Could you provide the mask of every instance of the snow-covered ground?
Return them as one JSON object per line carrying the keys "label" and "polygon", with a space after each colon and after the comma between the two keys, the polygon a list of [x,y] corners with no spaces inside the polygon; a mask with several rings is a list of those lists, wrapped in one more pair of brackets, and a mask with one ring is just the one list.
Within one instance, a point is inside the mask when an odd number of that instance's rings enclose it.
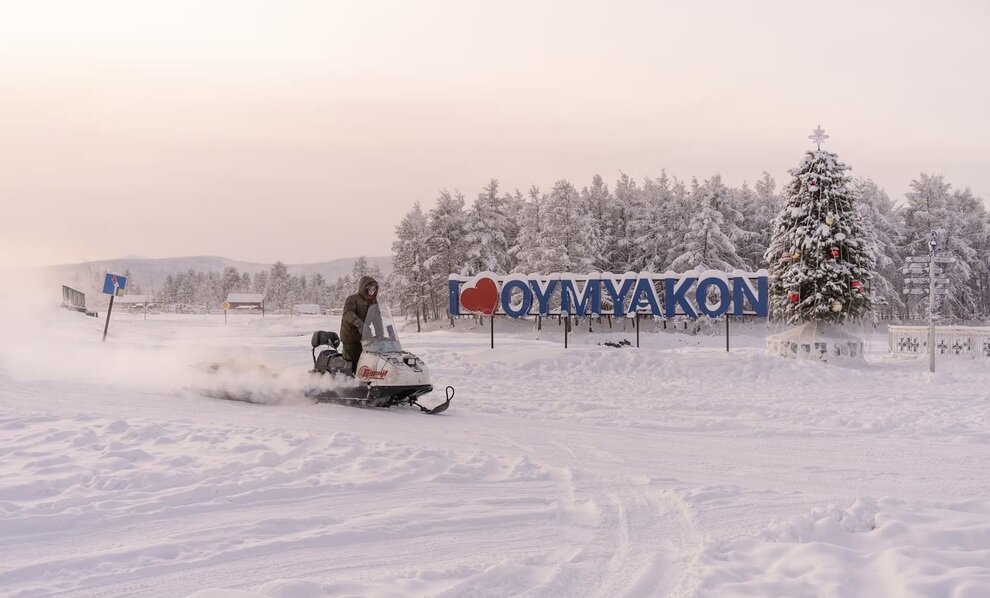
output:
{"label": "snow-covered ground", "polygon": [[[885,336],[872,335],[868,363],[853,368],[783,360],[763,355],[761,327],[733,336],[733,352],[725,353],[723,337],[643,333],[643,349],[598,346],[634,334],[578,335],[566,351],[555,322],[537,336],[525,326],[500,335],[491,351],[485,329],[404,333],[404,344],[428,362],[436,385],[454,385],[458,393],[447,413],[432,418],[409,410],[374,410],[310,403],[300,398],[310,364],[309,335],[315,328],[336,329],[338,322],[321,317],[283,318],[191,316],[115,314],[108,344],[100,343],[103,321],[52,309],[3,319],[0,353],[0,594],[14,596],[765,596],[990,596],[990,367],[982,361],[943,362],[931,377],[924,361],[887,357]],[[278,405],[259,405],[204,398],[202,391],[250,389]],[[225,359],[245,366],[243,375],[208,376],[199,365]],[[276,380],[252,367],[256,363],[282,374]]]}

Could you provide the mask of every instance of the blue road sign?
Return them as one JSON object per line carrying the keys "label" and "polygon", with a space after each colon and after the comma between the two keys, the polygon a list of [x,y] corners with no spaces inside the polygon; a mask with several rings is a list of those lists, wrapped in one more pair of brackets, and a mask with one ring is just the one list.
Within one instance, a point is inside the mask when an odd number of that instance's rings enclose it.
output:
{"label": "blue road sign", "polygon": [[104,295],[105,294],[121,297],[124,295],[124,291],[127,280],[125,276],[109,273],[107,273],[105,279],[103,290]]}

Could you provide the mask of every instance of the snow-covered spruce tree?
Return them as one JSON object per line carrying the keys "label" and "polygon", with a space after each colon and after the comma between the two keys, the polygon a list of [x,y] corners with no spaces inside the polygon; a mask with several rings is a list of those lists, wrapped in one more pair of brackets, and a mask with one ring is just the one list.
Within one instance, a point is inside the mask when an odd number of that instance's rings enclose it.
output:
{"label": "snow-covered spruce tree", "polygon": [[516,270],[525,273],[544,273],[549,272],[549,265],[547,244],[548,240],[545,235],[547,214],[546,212],[547,196],[541,193],[538,187],[534,185],[529,190],[529,198],[525,203],[519,219],[520,229],[516,246],[512,248],[511,252],[517,265]]}
{"label": "snow-covered spruce tree", "polygon": [[224,268],[221,278],[221,285],[219,290],[220,300],[221,304],[227,297],[230,293],[235,292],[241,281],[241,277],[236,268],[228,266]]}
{"label": "snow-covered spruce tree", "polygon": [[508,239],[513,225],[507,211],[505,199],[498,194],[499,182],[493,178],[479,195],[469,213],[466,239],[467,245],[467,272],[473,274],[482,271],[507,272],[510,265]]}
{"label": "snow-covered spruce tree", "polygon": [[429,277],[429,270],[427,266],[429,239],[426,216],[422,211],[418,201],[396,228],[396,237],[392,245],[394,276],[392,280],[393,292],[398,295],[400,307],[405,314],[415,313],[418,330],[421,319],[428,315]]}
{"label": "snow-covered spruce tree", "polygon": [[608,212],[611,208],[613,200],[607,185],[601,176],[596,174],[593,178],[591,187],[584,187],[581,192],[581,203],[591,222],[591,236],[589,240],[589,247],[593,261],[593,267],[599,270],[608,270],[607,252],[614,245],[607,229]]}
{"label": "snow-covered spruce tree", "polygon": [[[666,261],[653,271],[660,272],[671,269],[671,262],[687,250],[685,236],[690,224],[697,198],[691,193],[680,179],[673,177],[672,181],[669,204],[666,217],[669,223],[669,229],[667,233],[668,245]],[[692,183],[697,183],[695,178]],[[700,193],[700,186],[697,192]]]}
{"label": "snow-covered spruce tree", "polygon": [[669,262],[672,226],[672,217],[674,213],[673,197],[670,180],[664,170],[659,178],[654,180],[649,178],[645,179],[642,189],[643,199],[642,210],[633,215],[632,229],[636,245],[639,250],[633,265],[638,269],[655,272],[663,272]]}
{"label": "snow-covered spruce tree", "polygon": [[906,306],[902,300],[900,291],[903,287],[903,276],[900,271],[904,261],[899,251],[903,235],[903,227],[899,213],[885,191],[870,179],[855,179],[852,186],[856,196],[856,208],[860,213],[865,235],[873,247],[876,261],[870,287],[874,309],[891,314],[895,311],[903,311]]}
{"label": "snow-covered spruce tree", "polygon": [[289,306],[288,301],[288,297],[290,289],[290,276],[286,264],[280,261],[276,261],[273,265],[269,273],[268,280],[268,288],[266,294],[266,304],[270,305],[274,310],[286,310]]}
{"label": "snow-covered spruce tree", "polygon": [[[351,274],[351,279],[356,283],[362,276],[370,276],[377,279],[383,279],[383,274],[380,268],[376,265],[370,265],[366,256],[362,255],[356,258],[352,265]],[[381,280],[379,280],[380,287],[383,287]]]}
{"label": "snow-covered spruce tree", "polygon": [[[978,252],[987,233],[985,222],[986,214],[981,202],[967,189],[962,192],[952,192],[951,187],[941,176],[923,174],[911,183],[911,190],[906,195],[904,246],[905,255],[925,255],[930,231],[938,232],[938,254],[943,257],[955,258],[955,262],[944,267],[944,276],[949,279],[948,291],[944,296],[944,304],[937,307],[941,316],[960,319],[971,319],[978,308],[979,299],[975,293],[977,287],[972,284],[974,273],[981,269],[981,260],[986,258]],[[919,316],[927,307],[927,296],[921,296],[914,304],[912,311]]]}
{"label": "snow-covered spruce tree", "polygon": [[739,191],[728,187],[722,182],[720,173],[705,182],[705,188],[714,207],[721,212],[723,220],[722,230],[731,242],[736,256],[735,267],[749,268],[751,264],[744,258],[740,249],[752,240],[757,238],[759,234],[743,229],[745,208],[738,199]]}
{"label": "snow-covered spruce tree", "polygon": [[449,311],[447,290],[447,281],[450,274],[461,274],[465,265],[467,250],[466,242],[467,226],[467,216],[464,210],[464,196],[458,191],[453,195],[444,189],[440,194],[435,207],[429,212],[427,228],[428,232],[428,257],[426,263],[430,276],[430,300],[440,305],[434,311],[442,310],[445,314]]}
{"label": "snow-covered spruce tree", "polygon": [[985,206],[985,202],[975,196],[968,187],[961,191],[956,191],[953,195],[954,204],[962,211],[966,218],[962,229],[957,236],[965,236],[974,252],[974,258],[971,263],[972,276],[968,284],[976,300],[976,317],[986,319],[990,314],[990,215]]}
{"label": "snow-covered spruce tree", "polygon": [[763,257],[769,245],[775,219],[781,210],[782,200],[775,190],[776,184],[774,178],[764,171],[762,177],[755,183],[753,191],[744,183],[742,188],[737,191],[737,204],[744,215],[743,229],[752,233],[738,245],[740,255],[750,268],[756,269],[768,267]]}
{"label": "snow-covered spruce tree", "polygon": [[578,191],[566,180],[559,180],[555,184],[546,204],[546,227],[543,232],[546,243],[547,253],[544,257],[549,261],[546,265],[549,272],[564,272],[587,273],[592,269],[593,260],[589,246],[589,240],[591,236],[591,223],[587,213],[582,208]]}
{"label": "snow-covered spruce tree", "polygon": [[697,204],[684,239],[684,251],[671,262],[671,268],[680,271],[696,268],[713,268],[726,271],[743,266],[742,259],[738,254],[733,240],[726,231],[737,228],[726,223],[723,208],[725,202],[730,201],[731,191],[722,183],[720,175],[715,175],[695,190],[692,195],[697,198]]}
{"label": "snow-covered spruce tree", "polygon": [[504,231],[506,247],[505,254],[503,261],[503,267],[506,272],[514,272],[517,268],[517,261],[512,250],[518,243],[521,225],[520,219],[526,202],[523,194],[517,188],[513,194],[505,193],[503,197],[503,204],[506,215],[505,227]]}
{"label": "snow-covered spruce tree", "polygon": [[611,208],[607,213],[607,222],[604,228],[606,236],[611,241],[611,247],[605,247],[605,253],[606,269],[612,272],[625,272],[634,269],[638,251],[633,234],[634,226],[633,222],[637,214],[641,213],[643,204],[642,193],[635,181],[627,174],[620,172],[620,176],[616,184]]}
{"label": "snow-covered spruce tree", "polygon": [[785,191],[785,204],[775,222],[773,237],[765,255],[770,270],[770,300],[772,317],[790,324],[810,322],[843,323],[850,318],[864,316],[871,308],[868,289],[874,263],[858,212],[854,205],[855,195],[850,186],[850,177],[845,173],[849,168],[839,161],[835,153],[819,149],[807,152],[799,166],[791,171],[792,179]]}

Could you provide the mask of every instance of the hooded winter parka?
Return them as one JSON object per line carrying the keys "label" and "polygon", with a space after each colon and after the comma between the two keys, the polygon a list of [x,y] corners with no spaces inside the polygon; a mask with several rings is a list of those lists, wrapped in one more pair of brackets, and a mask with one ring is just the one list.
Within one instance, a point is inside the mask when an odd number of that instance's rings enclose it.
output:
{"label": "hooded winter parka", "polygon": [[366,294],[365,289],[370,284],[379,285],[373,277],[363,276],[360,280],[357,293],[348,296],[344,303],[340,333],[343,350],[343,356],[346,361],[356,362],[362,351],[361,343],[362,331],[370,306],[377,302],[377,295],[371,296]]}

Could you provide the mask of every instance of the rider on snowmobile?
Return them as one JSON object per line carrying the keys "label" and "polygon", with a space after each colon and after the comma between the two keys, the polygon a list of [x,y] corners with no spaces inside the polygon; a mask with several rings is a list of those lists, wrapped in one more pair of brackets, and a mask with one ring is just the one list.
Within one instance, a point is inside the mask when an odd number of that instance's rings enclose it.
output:
{"label": "rider on snowmobile", "polygon": [[360,280],[357,293],[348,296],[344,303],[340,333],[344,359],[352,364],[352,373],[356,372],[358,360],[362,352],[362,333],[370,306],[377,303],[378,283],[373,277],[363,276]]}

